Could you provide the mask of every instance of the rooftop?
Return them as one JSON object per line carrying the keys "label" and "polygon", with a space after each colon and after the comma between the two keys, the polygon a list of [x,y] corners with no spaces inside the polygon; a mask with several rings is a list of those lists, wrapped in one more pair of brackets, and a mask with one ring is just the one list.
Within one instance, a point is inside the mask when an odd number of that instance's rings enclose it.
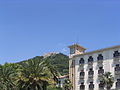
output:
{"label": "rooftop", "polygon": [[85,50],[87,49],[81,46],[76,43],[75,43],[72,45],[67,47],[71,48],[76,46],[84,50]]}
{"label": "rooftop", "polygon": [[118,48],[120,48],[120,45],[115,45],[117,46],[107,47],[109,48],[104,48],[92,51],[83,53],[81,54],[74,55],[73,57],[76,56],[85,55],[94,53],[99,52],[101,52],[107,50]]}

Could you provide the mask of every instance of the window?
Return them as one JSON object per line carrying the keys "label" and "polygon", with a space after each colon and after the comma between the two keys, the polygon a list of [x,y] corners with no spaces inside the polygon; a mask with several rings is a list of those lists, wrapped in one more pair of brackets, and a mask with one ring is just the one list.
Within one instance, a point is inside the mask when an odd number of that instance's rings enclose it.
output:
{"label": "window", "polygon": [[120,79],[117,79],[116,86],[116,88],[120,88]]}
{"label": "window", "polygon": [[85,90],[85,87],[84,83],[81,83],[80,88],[80,90]]}
{"label": "window", "polygon": [[97,58],[97,60],[103,60],[103,58],[102,54],[99,54]]}
{"label": "window", "polygon": [[116,64],[115,71],[120,71],[120,68],[119,64]]}
{"label": "window", "polygon": [[104,71],[103,67],[99,67],[98,74],[103,74],[104,72]]}
{"label": "window", "polygon": [[82,57],[79,62],[80,64],[84,64],[84,59]]}
{"label": "window", "polygon": [[120,55],[120,53],[118,51],[114,51],[113,57],[119,57]]}
{"label": "window", "polygon": [[116,67],[119,67],[119,64],[116,64]]}
{"label": "window", "polygon": [[89,75],[93,75],[94,73],[93,69],[91,68],[90,67],[88,74]]}
{"label": "window", "polygon": [[93,90],[94,89],[94,85],[93,82],[90,82],[89,87],[90,90]]}
{"label": "window", "polygon": [[88,59],[88,62],[93,62],[93,57],[91,55]]}
{"label": "window", "polygon": [[103,81],[100,81],[99,88],[104,90],[104,85]]}
{"label": "window", "polygon": [[75,48],[70,48],[70,54],[74,54],[75,52]]}
{"label": "window", "polygon": [[80,76],[84,76],[85,74],[86,73],[82,70],[81,69]]}

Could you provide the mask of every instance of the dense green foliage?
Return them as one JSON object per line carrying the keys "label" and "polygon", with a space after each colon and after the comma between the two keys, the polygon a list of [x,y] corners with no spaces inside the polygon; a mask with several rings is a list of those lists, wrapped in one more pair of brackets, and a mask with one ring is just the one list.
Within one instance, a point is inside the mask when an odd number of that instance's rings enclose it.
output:
{"label": "dense green foliage", "polygon": [[47,58],[49,59],[51,64],[55,66],[56,66],[57,69],[61,75],[67,75],[69,71],[69,57],[61,53],[59,54],[53,55]]}
{"label": "dense green foliage", "polygon": [[[55,86],[58,81],[58,77],[61,75],[69,74],[68,73],[68,56],[61,54],[55,54],[45,58],[42,56],[37,56],[31,59],[25,60],[21,62],[17,63],[5,63],[4,65],[0,65],[0,90],[63,90],[60,88],[58,88]],[[51,87],[48,87],[49,86]]]}
{"label": "dense green foliage", "polygon": [[[61,53],[57,54],[55,54],[48,57],[47,58],[50,63],[55,66],[55,67],[59,72],[61,75],[67,75],[69,72],[69,57],[68,56]],[[37,56],[31,59],[34,60],[38,60],[36,59],[42,60],[47,59],[42,56]],[[22,61],[24,62],[27,60]],[[20,61],[20,63],[21,63],[21,62]]]}
{"label": "dense green foliage", "polygon": [[20,63],[13,64],[11,63],[7,63],[3,65],[0,65],[0,90],[47,90],[47,86],[52,85],[54,86],[58,81],[58,78],[60,74],[59,73],[56,68],[52,65],[50,64],[48,59],[40,60],[42,59],[37,59],[35,60],[31,59]]}
{"label": "dense green foliage", "polygon": [[72,86],[71,81],[69,79],[65,79],[64,84],[63,83],[64,90],[71,90]]}
{"label": "dense green foliage", "polygon": [[114,78],[110,72],[106,72],[106,73],[102,75],[101,80],[104,84],[106,89],[106,90],[110,90],[113,85],[114,81]]}

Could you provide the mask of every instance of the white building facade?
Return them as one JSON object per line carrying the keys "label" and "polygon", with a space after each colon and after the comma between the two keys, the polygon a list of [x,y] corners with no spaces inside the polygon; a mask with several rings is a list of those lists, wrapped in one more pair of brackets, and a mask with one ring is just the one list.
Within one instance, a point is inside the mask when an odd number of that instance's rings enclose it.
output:
{"label": "white building facade", "polygon": [[77,44],[73,44],[75,45],[69,46],[70,50],[70,54],[69,67],[69,77],[71,81],[73,86],[72,90],[104,90],[104,86],[100,78],[101,77],[103,73],[107,72],[111,72],[114,78],[114,83],[112,89],[119,90],[120,88],[120,44],[119,46],[115,46],[98,50],[90,52],[85,52],[86,49],[82,47]]}

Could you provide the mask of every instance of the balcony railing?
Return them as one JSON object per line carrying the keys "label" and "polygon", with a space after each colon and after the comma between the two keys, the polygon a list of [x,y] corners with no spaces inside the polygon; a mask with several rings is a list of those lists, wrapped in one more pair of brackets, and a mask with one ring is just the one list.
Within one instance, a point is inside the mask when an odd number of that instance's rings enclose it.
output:
{"label": "balcony railing", "polygon": [[93,64],[93,61],[88,61],[88,64],[91,65]]}
{"label": "balcony railing", "polygon": [[120,78],[120,74],[115,74],[114,78],[115,77],[117,79],[119,79]]}
{"label": "balcony railing", "polygon": [[98,64],[102,64],[103,62],[103,60],[97,60]]}
{"label": "balcony railing", "polygon": [[120,71],[115,71],[115,74],[118,75],[119,74],[120,76]]}
{"label": "balcony railing", "polygon": [[84,76],[80,76],[80,79],[84,79]]}
{"label": "balcony railing", "polygon": [[113,58],[114,62],[114,64],[120,64],[120,56],[115,57]]}
{"label": "balcony railing", "polygon": [[84,67],[84,64],[82,63],[79,64],[80,67]]}
{"label": "balcony railing", "polygon": [[99,67],[103,67],[103,63],[98,63],[97,66]]}
{"label": "balcony railing", "polygon": [[88,81],[89,82],[93,82],[93,78],[90,78],[89,76]]}
{"label": "balcony railing", "polygon": [[93,68],[93,65],[89,65],[88,63],[88,69]]}

